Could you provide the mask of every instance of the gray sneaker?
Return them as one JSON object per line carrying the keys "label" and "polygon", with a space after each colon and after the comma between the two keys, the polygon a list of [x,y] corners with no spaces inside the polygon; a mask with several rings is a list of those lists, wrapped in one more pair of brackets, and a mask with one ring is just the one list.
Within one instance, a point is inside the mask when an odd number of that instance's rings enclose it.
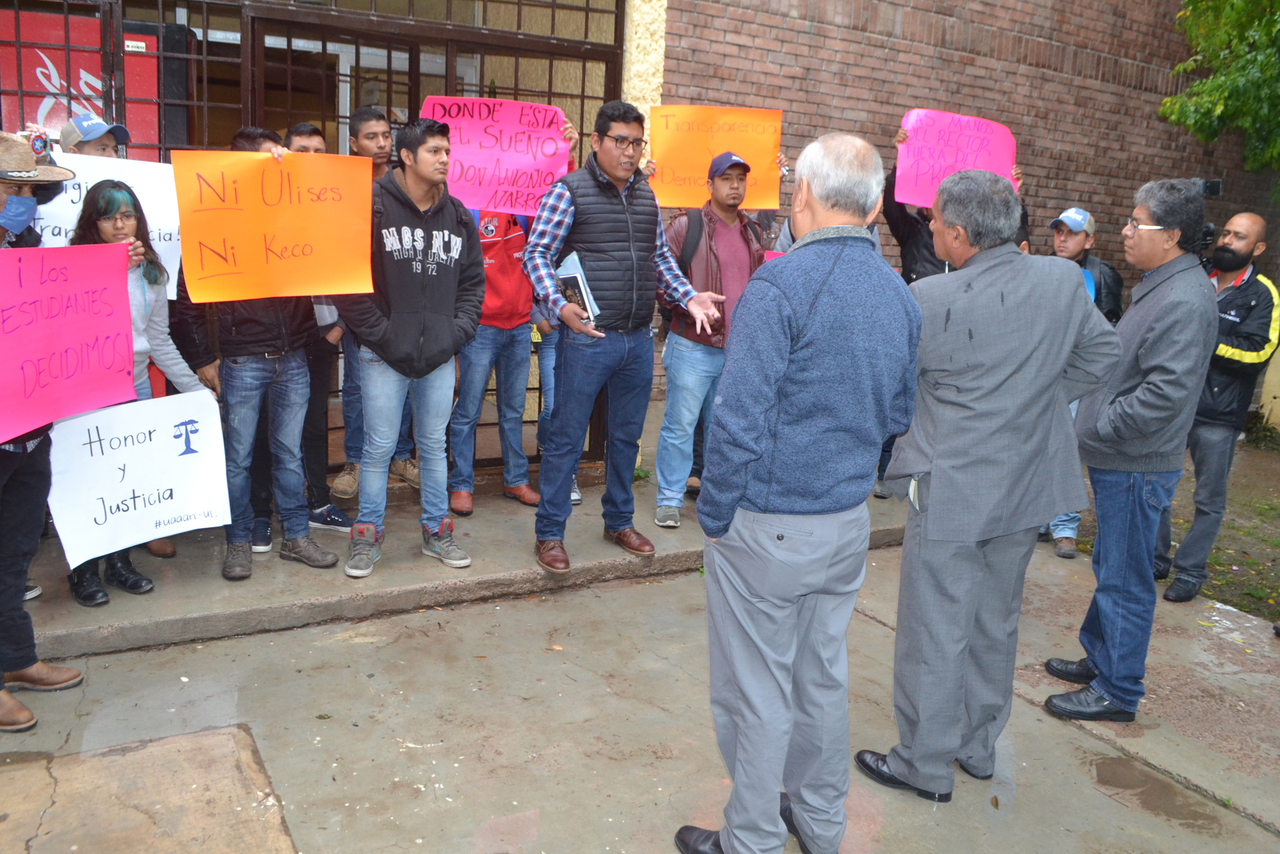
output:
{"label": "gray sneaker", "polygon": [[655,524],[660,527],[669,528],[679,528],[681,523],[680,508],[673,506],[661,505],[656,507],[655,520]]}
{"label": "gray sneaker", "polygon": [[364,523],[352,525],[349,557],[344,570],[346,575],[353,578],[362,578],[370,575],[374,564],[380,557],[380,549],[385,534],[378,533],[376,525]]}
{"label": "gray sneaker", "polygon": [[445,519],[438,533],[432,533],[429,529],[423,528],[423,541],[422,554],[440,559],[446,566],[454,568],[462,568],[470,566],[471,558],[454,542],[452,523],[450,519]]}
{"label": "gray sneaker", "polygon": [[283,540],[279,550],[279,557],[285,560],[298,561],[315,568],[328,568],[334,566],[338,560],[338,555],[321,547],[310,535],[301,537]]}
{"label": "gray sneaker", "polygon": [[246,579],[250,577],[252,572],[252,553],[248,542],[227,543],[227,552],[222,569],[222,575],[224,579],[233,581]]}
{"label": "gray sneaker", "polygon": [[580,505],[583,500],[582,494],[579,488],[577,480],[575,475],[572,480],[570,498],[571,505]]}

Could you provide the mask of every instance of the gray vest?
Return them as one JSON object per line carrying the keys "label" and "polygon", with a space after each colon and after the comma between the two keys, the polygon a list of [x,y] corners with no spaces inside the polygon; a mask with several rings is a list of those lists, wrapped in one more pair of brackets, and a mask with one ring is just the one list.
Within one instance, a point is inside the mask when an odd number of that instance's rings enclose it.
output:
{"label": "gray vest", "polygon": [[627,187],[625,204],[622,194],[607,176],[600,171],[593,152],[583,166],[558,181],[570,191],[574,207],[574,219],[557,263],[572,252],[577,252],[590,288],[600,311],[595,324],[602,329],[630,331],[650,324],[653,316],[658,278],[654,260],[658,230],[661,226],[659,209],[654,195],[646,180],[638,178]]}

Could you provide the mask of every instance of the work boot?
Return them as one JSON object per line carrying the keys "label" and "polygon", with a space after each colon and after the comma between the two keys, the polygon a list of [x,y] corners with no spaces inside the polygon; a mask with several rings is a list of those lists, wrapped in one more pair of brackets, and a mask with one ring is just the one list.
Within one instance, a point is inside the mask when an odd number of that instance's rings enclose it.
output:
{"label": "work boot", "polygon": [[446,517],[442,522],[438,531],[434,533],[424,526],[422,554],[440,559],[446,566],[454,568],[462,568],[470,566],[471,558],[454,542],[452,521]]}
{"label": "work boot", "polygon": [[565,575],[571,572],[571,566],[562,540],[536,540],[535,549],[539,566],[553,575]]}
{"label": "work boot", "polygon": [[1073,537],[1056,537],[1054,552],[1058,558],[1067,559],[1075,559],[1078,553],[1076,541]]}
{"label": "work boot", "polygon": [[314,568],[328,568],[334,566],[338,561],[338,555],[321,547],[310,535],[284,540],[278,553],[281,559],[301,562]]}
{"label": "work boot", "polygon": [[393,460],[389,466],[389,475],[400,479],[415,489],[420,489],[420,476],[418,462],[412,458],[407,458],[403,460]]}
{"label": "work boot", "polygon": [[339,498],[346,499],[353,498],[358,492],[360,467],[359,463],[347,462],[331,486],[331,494]]}
{"label": "work boot", "polygon": [[471,492],[458,490],[450,493],[449,502],[449,508],[451,512],[464,517],[470,516],[474,511],[473,500],[473,496]]}
{"label": "work boot", "polygon": [[102,586],[99,576],[99,559],[95,558],[72,569],[68,576],[70,588],[74,600],[82,606],[93,607],[103,605],[109,602],[109,596]]}
{"label": "work boot", "polygon": [[107,555],[105,559],[105,567],[103,573],[103,581],[108,585],[113,586],[132,594],[138,595],[151,592],[154,588],[152,580],[137,572],[131,562],[128,548],[121,551]]}
{"label": "work boot", "polygon": [[9,733],[20,733],[31,729],[37,724],[37,717],[6,689],[0,691],[0,732]]}
{"label": "work boot", "polygon": [[176,554],[176,546],[172,541],[166,538],[160,538],[146,543],[145,546],[152,555],[161,558],[173,558]]}
{"label": "work boot", "polygon": [[252,573],[252,555],[249,542],[238,542],[234,543],[228,542],[227,551],[222,570],[222,575],[226,580],[233,581],[248,579]]}
{"label": "work boot", "polygon": [[362,578],[371,574],[373,566],[380,557],[380,549],[385,534],[378,531],[376,525],[368,523],[357,523],[352,526],[349,556],[344,570],[347,577]]}
{"label": "work boot", "polygon": [[4,682],[7,689],[14,690],[28,690],[40,692],[51,692],[63,690],[78,686],[83,680],[83,674],[75,668],[53,666],[38,660],[34,665],[18,671],[4,673]]}
{"label": "work boot", "polygon": [[537,507],[540,501],[540,496],[527,484],[523,484],[512,487],[504,487],[504,496],[518,501],[525,506]]}

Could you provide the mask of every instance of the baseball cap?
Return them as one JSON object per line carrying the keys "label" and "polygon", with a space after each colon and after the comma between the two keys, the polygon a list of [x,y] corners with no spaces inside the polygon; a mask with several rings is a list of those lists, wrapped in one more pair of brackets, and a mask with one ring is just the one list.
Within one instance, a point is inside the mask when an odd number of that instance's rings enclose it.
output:
{"label": "baseball cap", "polygon": [[1091,236],[1095,233],[1096,223],[1093,217],[1086,211],[1077,207],[1073,207],[1064,211],[1061,215],[1049,224],[1050,229],[1055,228],[1058,223],[1062,223],[1075,232],[1085,232]]}
{"label": "baseball cap", "polygon": [[94,140],[109,132],[113,134],[118,144],[127,144],[130,139],[130,135],[125,126],[118,124],[109,125],[101,119],[92,115],[81,115],[73,118],[62,127],[60,134],[60,145],[63,151],[69,151],[71,147],[79,143]]}
{"label": "baseball cap", "polygon": [[737,165],[742,165],[749,173],[751,168],[742,158],[737,155],[730,152],[724,152],[713,159],[710,166],[708,174],[708,179],[713,179],[722,175],[731,167]]}

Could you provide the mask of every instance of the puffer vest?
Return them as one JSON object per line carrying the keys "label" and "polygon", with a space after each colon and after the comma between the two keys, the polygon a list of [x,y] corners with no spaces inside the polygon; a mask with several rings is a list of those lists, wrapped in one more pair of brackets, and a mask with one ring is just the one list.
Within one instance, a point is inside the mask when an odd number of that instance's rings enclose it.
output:
{"label": "puffer vest", "polygon": [[577,252],[590,289],[600,311],[596,321],[597,329],[630,331],[650,324],[653,316],[657,285],[657,272],[654,259],[660,216],[656,199],[646,180],[639,176],[631,182],[623,194],[599,168],[593,152],[582,167],[559,180],[571,193],[574,209],[573,222],[557,261],[558,265],[571,252]]}

